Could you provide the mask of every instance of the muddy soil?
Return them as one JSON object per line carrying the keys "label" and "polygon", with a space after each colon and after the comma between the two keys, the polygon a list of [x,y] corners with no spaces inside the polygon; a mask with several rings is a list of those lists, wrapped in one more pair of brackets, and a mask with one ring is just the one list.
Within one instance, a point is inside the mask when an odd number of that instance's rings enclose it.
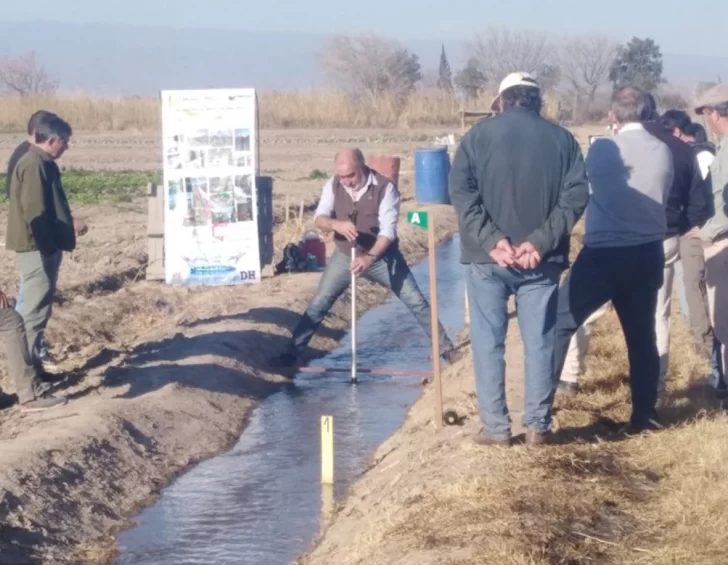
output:
{"label": "muddy soil", "polygon": [[[103,560],[113,541],[112,535],[189,465],[230,447],[242,431],[248,411],[260,399],[276,389],[286,378],[266,370],[265,361],[281,349],[315,289],[320,275],[309,273],[264,278],[260,285],[211,289],[187,289],[145,281],[146,253],[146,201],[139,199],[129,204],[74,207],[75,214],[86,219],[90,228],[74,252],[63,259],[58,296],[47,334],[51,347],[70,375],[62,390],[72,401],[65,407],[40,415],[21,415],[6,396],[0,421],[0,563],[77,562],[84,559]],[[357,144],[366,152],[402,156],[403,212],[414,207],[411,169],[412,149],[424,139],[404,133],[368,139],[311,132],[312,143],[282,144],[283,134],[262,140],[263,173],[275,176],[275,244],[278,252],[312,225],[312,214],[323,180],[309,180],[314,169],[330,172],[333,155],[339,148]],[[157,167],[158,142],[154,135],[77,136],[65,165],[98,169],[140,169]],[[310,356],[320,355],[334,347],[348,325],[348,308],[344,297],[311,344]],[[426,254],[426,234],[400,221],[402,250],[411,263]],[[17,278],[13,254],[1,249],[0,288],[14,296]],[[434,207],[439,238],[457,228],[451,207]],[[360,294],[361,310],[386,299],[387,293],[371,285]],[[1,136],[0,162],[4,161],[21,136]],[[303,202],[304,218],[283,219],[286,199],[298,213]],[[14,392],[3,362],[2,387],[6,393]],[[0,212],[0,241],[4,241],[5,211]],[[291,137],[305,140],[303,132]]]}

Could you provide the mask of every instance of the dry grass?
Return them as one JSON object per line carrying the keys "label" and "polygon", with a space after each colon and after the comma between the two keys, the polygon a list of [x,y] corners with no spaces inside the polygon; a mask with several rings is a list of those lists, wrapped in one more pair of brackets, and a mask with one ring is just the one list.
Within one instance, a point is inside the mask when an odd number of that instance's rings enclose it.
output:
{"label": "dry grass", "polygon": [[[261,91],[259,97],[261,126],[267,128],[347,128],[455,126],[461,124],[458,112],[462,107],[459,101],[437,90],[422,90],[415,93],[404,107],[395,103],[394,98],[385,96],[373,103],[357,103],[343,93],[313,90],[309,91]],[[0,98],[0,129],[21,131],[25,129],[28,116],[41,108],[59,113],[79,131],[110,131],[131,130],[146,131],[160,128],[160,101],[156,98],[100,98],[83,95],[59,95],[43,97],[28,97],[6,96]],[[479,99],[468,102],[463,109],[489,109],[492,94],[484,94]],[[545,115],[554,118],[558,115],[559,103],[554,97],[546,99]]]}
{"label": "dry grass", "polygon": [[660,410],[668,429],[644,437],[624,439],[616,435],[610,423],[629,420],[630,402],[626,348],[617,317],[612,311],[599,322],[592,338],[582,394],[572,399],[557,399],[555,417],[559,431],[573,442],[539,451],[510,450],[489,457],[493,466],[486,477],[471,478],[442,488],[411,519],[414,524],[425,520],[438,532],[446,532],[451,542],[470,536],[468,555],[460,563],[725,563],[728,537],[728,474],[724,471],[728,458],[728,418],[700,385],[709,367],[694,351],[688,327],[675,313],[668,384],[669,397]]}
{"label": "dry grass", "polygon": [[[425,437],[401,441],[397,463],[390,460],[389,466],[408,479],[374,478],[362,487],[355,503],[347,506],[345,515],[358,510],[372,526],[351,533],[352,540],[336,550],[348,532],[343,526],[311,562],[387,563],[510,564],[675,563],[725,564],[728,544],[728,441],[728,418],[700,386],[708,365],[694,353],[687,325],[675,314],[668,385],[669,397],[660,410],[667,429],[643,436],[627,438],[615,432],[614,423],[629,419],[630,403],[626,349],[621,329],[613,311],[598,321],[592,339],[582,394],[574,398],[557,398],[555,424],[566,443],[542,448],[474,448],[468,443],[431,442]],[[385,492],[389,483],[397,484],[396,490]],[[410,460],[420,461],[408,469]]]}

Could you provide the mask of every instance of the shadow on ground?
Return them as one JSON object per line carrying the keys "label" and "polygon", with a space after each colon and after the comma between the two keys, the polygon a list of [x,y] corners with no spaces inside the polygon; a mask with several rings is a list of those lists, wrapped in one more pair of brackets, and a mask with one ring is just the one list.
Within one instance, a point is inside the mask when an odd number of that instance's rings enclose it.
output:
{"label": "shadow on ground", "polygon": [[[122,398],[132,398],[151,392],[173,383],[202,389],[212,392],[235,394],[259,398],[275,390],[282,384],[267,380],[264,376],[273,374],[288,378],[292,376],[293,371],[268,367],[270,358],[284,351],[289,344],[290,334],[281,335],[253,329],[240,331],[216,331],[188,337],[180,333],[172,337],[139,345],[130,351],[106,348],[94,356],[58,386],[56,390],[64,390],[79,384],[90,371],[104,366],[123,356],[123,363],[107,367],[101,382],[70,395],[71,400],[80,398],[101,387],[115,388],[129,386]],[[210,325],[226,320],[236,320],[269,324],[285,327],[293,325],[299,317],[297,313],[279,308],[257,308],[243,314],[217,317],[189,324],[185,327],[199,327],[204,323]],[[339,340],[346,332],[321,325],[318,335]],[[309,347],[304,362],[325,356],[329,351]]]}

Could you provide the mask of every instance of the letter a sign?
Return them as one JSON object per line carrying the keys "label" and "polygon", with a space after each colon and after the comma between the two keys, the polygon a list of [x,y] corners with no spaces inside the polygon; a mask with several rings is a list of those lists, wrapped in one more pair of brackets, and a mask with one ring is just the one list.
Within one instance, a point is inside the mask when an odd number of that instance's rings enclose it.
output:
{"label": "letter a sign", "polygon": [[407,212],[407,222],[418,227],[425,229],[428,227],[428,213],[424,211],[413,211]]}

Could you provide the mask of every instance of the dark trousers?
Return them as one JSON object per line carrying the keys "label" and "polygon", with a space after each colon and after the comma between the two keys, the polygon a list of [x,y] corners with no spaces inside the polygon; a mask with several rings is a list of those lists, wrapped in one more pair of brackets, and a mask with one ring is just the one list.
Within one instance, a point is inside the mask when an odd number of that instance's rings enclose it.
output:
{"label": "dark trousers", "polygon": [[562,370],[571,337],[590,315],[607,302],[611,300],[620,321],[626,340],[630,370],[630,382],[632,398],[632,424],[639,426],[647,424],[650,419],[657,419],[655,407],[657,402],[659,373],[659,357],[656,340],[655,319],[658,292],[662,285],[665,260],[662,241],[629,247],[597,248],[583,247],[559,291],[557,320],[555,334],[554,387]]}

